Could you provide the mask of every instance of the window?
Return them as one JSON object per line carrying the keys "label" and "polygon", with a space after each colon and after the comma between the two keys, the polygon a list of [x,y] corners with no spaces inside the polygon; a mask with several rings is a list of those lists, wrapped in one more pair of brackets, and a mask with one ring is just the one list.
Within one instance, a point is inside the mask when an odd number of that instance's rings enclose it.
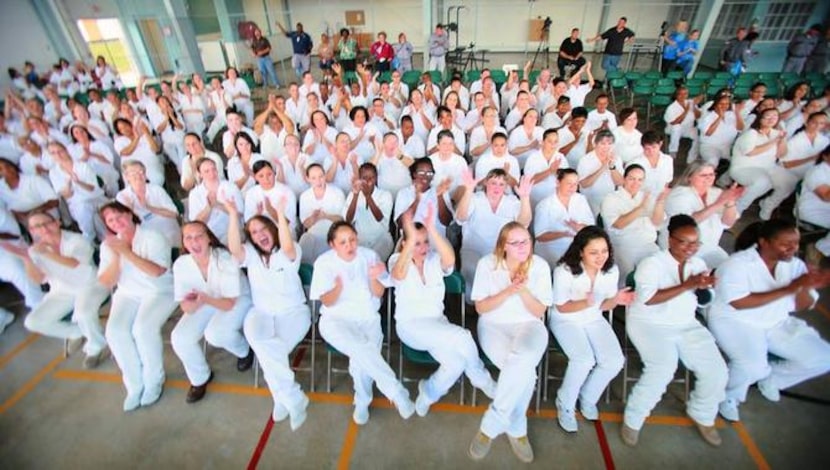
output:
{"label": "window", "polygon": [[755,2],[750,3],[725,3],[722,7],[713,29],[711,36],[712,39],[718,39],[725,40],[733,38],[737,29],[740,26],[750,27],[751,16],[755,7]]}
{"label": "window", "polygon": [[759,39],[765,41],[788,41],[796,35],[806,30],[808,26],[807,24],[817,3],[811,1],[801,1],[779,2],[774,2],[770,4],[759,30],[760,35]]}
{"label": "window", "polygon": [[700,4],[699,0],[672,0],[668,15],[667,16],[667,22],[670,28],[678,22],[684,20],[688,22],[691,29],[699,28],[703,25],[697,25],[693,24]]}
{"label": "window", "polygon": [[138,80],[138,74],[125,41],[125,35],[118,19],[79,19],[77,23],[80,31],[88,46],[93,59],[92,68],[94,64],[94,59],[100,56],[104,57],[108,65],[116,71],[125,85],[129,86],[135,84]]}

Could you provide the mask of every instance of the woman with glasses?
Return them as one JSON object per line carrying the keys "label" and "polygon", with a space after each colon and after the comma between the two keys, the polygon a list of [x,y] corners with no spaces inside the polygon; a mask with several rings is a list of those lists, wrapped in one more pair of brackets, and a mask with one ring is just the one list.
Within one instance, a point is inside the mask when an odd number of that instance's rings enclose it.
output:
{"label": "woman with glasses", "polygon": [[532,238],[527,229],[517,222],[509,222],[501,228],[493,252],[480,260],[476,268],[471,297],[480,316],[478,323],[478,336],[482,350],[500,371],[494,398],[484,415],[478,432],[471,442],[468,453],[473,460],[482,460],[489,452],[493,440],[502,434],[507,434],[511,449],[521,462],[530,463],[535,458],[527,434],[527,408],[532,396],[537,377],[536,368],[548,345],[548,336],[543,320],[548,307],[553,303],[550,267],[543,259],[533,254]]}
{"label": "woman with glasses", "polygon": [[693,421],[704,440],[715,447],[722,443],[715,425],[719,404],[723,399],[728,375],[726,365],[711,334],[694,316],[701,298],[697,295],[700,290],[712,289],[716,279],[702,259],[695,256],[700,244],[700,235],[695,221],[690,215],[680,214],[671,218],[668,225],[669,249],[654,254],[641,261],[634,276],[636,299],[629,309],[626,321],[626,331],[644,363],[643,372],[627,399],[621,433],[622,441],[631,447],[637,444],[640,430],[674,378],[678,360],[682,361],[685,367],[695,373],[695,387],[686,406],[686,412]]}
{"label": "woman with glasses", "polygon": [[[452,206],[449,193],[450,184],[449,180],[440,181],[436,186],[431,185],[435,174],[431,158],[424,157],[415,160],[409,168],[411,179],[411,185],[400,190],[397,194],[394,206],[394,219],[398,227],[402,226],[401,216],[408,212],[414,221],[424,223],[427,215],[434,219],[439,232],[442,236],[446,236],[446,228],[453,219]],[[437,210],[430,212],[426,211],[430,202]]]}
{"label": "woman with glasses", "polygon": [[[724,190],[714,186],[716,175],[715,165],[699,160],[690,163],[676,186],[672,188],[666,200],[665,211],[667,218],[679,214],[691,215],[697,223],[700,234],[699,240],[700,244],[696,255],[705,261],[709,269],[715,269],[728,258],[728,254],[719,245],[724,230],[730,228],[738,218],[736,202],[744,190],[735,185]],[[660,246],[668,247],[665,237],[666,230],[661,230]]]}

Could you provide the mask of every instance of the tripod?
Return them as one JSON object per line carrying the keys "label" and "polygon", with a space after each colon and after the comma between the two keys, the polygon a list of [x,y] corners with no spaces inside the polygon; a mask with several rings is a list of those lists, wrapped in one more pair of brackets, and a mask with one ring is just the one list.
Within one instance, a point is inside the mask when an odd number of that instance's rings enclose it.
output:
{"label": "tripod", "polygon": [[549,37],[550,27],[548,26],[542,28],[540,35],[540,41],[533,57],[531,64],[531,70],[533,70],[535,66],[536,61],[540,53],[540,52],[544,51],[545,61],[545,68],[549,68],[549,51],[550,53]]}

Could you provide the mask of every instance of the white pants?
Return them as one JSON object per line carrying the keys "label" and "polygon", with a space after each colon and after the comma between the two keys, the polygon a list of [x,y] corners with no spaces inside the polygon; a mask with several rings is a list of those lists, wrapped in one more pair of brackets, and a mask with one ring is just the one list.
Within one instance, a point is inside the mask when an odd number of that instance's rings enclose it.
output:
{"label": "white pants", "polygon": [[320,332],[325,341],[349,358],[349,371],[354,383],[355,392],[354,403],[356,407],[368,407],[373,399],[372,386],[375,381],[379,390],[396,405],[409,398],[408,390],[397,380],[395,373],[384,359],[381,353],[383,338],[380,322],[380,317],[374,313],[372,317],[350,320],[323,315],[320,320]]}
{"label": "white pants", "polygon": [[207,126],[205,122],[204,115],[189,114],[184,118],[185,122],[186,131],[189,133],[195,133],[201,138]]}
{"label": "white pants", "polygon": [[713,166],[717,168],[718,164],[720,160],[730,160],[731,152],[731,145],[715,145],[702,142],[701,141],[699,150],[701,159]]}
{"label": "white pants", "polygon": [[246,119],[245,125],[253,128],[254,112],[254,106],[252,100],[249,98],[245,98],[241,99],[234,100],[234,105],[236,106],[237,110],[243,113]]}
{"label": "white pants", "polygon": [[445,55],[440,56],[430,56],[428,64],[428,70],[432,71],[433,70],[437,70],[443,74],[444,73],[446,64]]}
{"label": "white pants", "polygon": [[644,365],[642,374],[632,390],[625,407],[624,421],[626,425],[636,430],[640,429],[652,410],[657,404],[673,379],[677,368],[678,359],[691,371],[695,373],[696,383],[686,407],[687,414],[696,422],[706,426],[714,425],[719,403],[723,401],[725,394],[724,390],[728,379],[728,370],[710,332],[695,320],[685,325],[657,325],[629,317],[626,325],[627,333],[640,355]]}
{"label": "white pants", "polygon": [[216,136],[219,131],[226,126],[226,122],[224,114],[217,113],[211,122],[206,133],[207,140],[206,145],[212,143]]}
{"label": "white pants", "polygon": [[[82,337],[87,338],[83,350],[87,356],[92,356],[101,352],[107,346],[99,316],[100,307],[109,294],[108,290],[101,285],[97,285],[74,292],[51,291],[47,294],[36,308],[29,313],[24,322],[25,327],[33,332],[60,339],[77,339]],[[64,321],[65,317],[71,313],[72,317],[70,321]]]}
{"label": "white pants", "polygon": [[110,314],[105,332],[106,338],[113,355],[123,374],[123,381],[129,397],[140,395],[144,389],[150,389],[162,386],[165,379],[163,364],[163,345],[161,331],[162,327],[177,305],[173,298],[172,292],[162,293],[154,293],[140,297],[134,297],[117,291],[113,294]]}
{"label": "white pants", "polygon": [[473,282],[478,262],[486,253],[480,253],[477,251],[462,247],[460,250],[461,273],[465,281],[465,299],[468,304],[472,303],[471,297]]}
{"label": "white pants", "polygon": [[466,374],[473,386],[483,390],[494,390],[495,383],[480,358],[476,344],[469,330],[450,323],[445,316],[428,318],[416,318],[398,322],[396,329],[401,341],[411,348],[421,351],[427,351],[439,363],[439,367],[425,382],[425,392],[430,404],[436,402],[445,395],[462,374]]}
{"label": "white pants", "polygon": [[21,259],[0,247],[0,280],[11,283],[21,294],[24,298],[24,303],[29,309],[33,309],[40,303],[44,296],[41,286],[33,281],[26,273],[24,264]]}
{"label": "white pants", "polygon": [[557,399],[564,409],[575,409],[577,400],[586,405],[595,405],[610,382],[623,368],[624,358],[618,341],[609,323],[602,318],[583,324],[564,321],[551,322],[551,329],[562,349],[568,358],[568,363],[562,383],[557,393]]}
{"label": "white pants", "polygon": [[255,308],[248,313],[244,323],[244,333],[254,351],[261,366],[264,378],[267,383],[272,394],[275,405],[280,404],[288,410],[294,410],[303,400],[305,396],[300,386],[295,380],[295,375],[289,362],[289,355],[306,335],[311,325],[309,306],[303,305],[279,315],[271,315],[262,313]]}
{"label": "white pants", "polygon": [[183,140],[177,140],[175,141],[163,141],[163,151],[167,157],[175,166],[179,173],[181,173],[181,166],[185,156],[186,156]]}
{"label": "white pants", "polygon": [[495,396],[483,417],[480,432],[493,439],[503,433],[515,438],[527,436],[527,423],[526,412],[532,397],[537,377],[536,369],[548,346],[548,334],[543,322],[534,320],[511,324],[492,324],[480,320],[478,324],[479,339],[483,350],[487,356],[500,370]]}
{"label": "white pants", "polygon": [[391,235],[387,232],[385,232],[371,240],[358,240],[359,245],[370,249],[376,252],[381,260],[381,261],[386,262],[389,258],[394,248],[394,242]]}
{"label": "white pants", "polygon": [[325,235],[319,235],[309,232],[303,233],[298,242],[300,245],[302,253],[301,262],[307,264],[313,264],[317,257],[329,250],[330,248],[326,240]]}
{"label": "white pants", "polygon": [[67,206],[72,217],[78,225],[85,239],[91,242],[97,239],[103,241],[107,233],[98,212],[98,208],[106,202],[103,198],[101,199],[81,200],[72,198],[67,202]]}
{"label": "white pants", "polygon": [[745,210],[756,200],[772,189],[772,193],[760,203],[761,210],[771,213],[776,208],[793,192],[798,182],[797,178],[784,168],[777,166],[769,168],[749,168],[733,169],[729,172],[731,177],[745,188],[745,193],[736,201],[737,209],[739,214]]}
{"label": "white pants", "polygon": [[[774,327],[766,329],[753,326],[749,322],[723,316],[710,319],[709,326],[719,345],[729,359],[729,379],[726,389],[726,398],[742,402],[746,400],[748,388],[758,381],[769,377],[776,388],[785,389],[830,371],[830,344],[819,336],[818,332],[801,319],[791,316]],[[771,363],[768,357],[770,353],[784,360]]]}
{"label": "white pants", "polygon": [[667,125],[667,130],[670,137],[668,151],[669,149],[670,154],[675,155],[679,149],[681,138],[687,138],[691,140],[691,147],[687,156],[687,162],[691,162],[697,158],[698,154],[699,139],[697,130],[693,127],[689,128],[679,125]]}
{"label": "white pants", "polygon": [[189,381],[196,386],[205,384],[210,377],[211,371],[206,359],[200,341],[203,336],[211,346],[225,349],[238,358],[243,358],[247,356],[250,350],[249,346],[242,333],[243,323],[251,303],[249,298],[240,296],[231,311],[223,311],[207,305],[203,306],[193,313],[183,313],[179,321],[171,333],[171,342],[174,351],[182,362]]}

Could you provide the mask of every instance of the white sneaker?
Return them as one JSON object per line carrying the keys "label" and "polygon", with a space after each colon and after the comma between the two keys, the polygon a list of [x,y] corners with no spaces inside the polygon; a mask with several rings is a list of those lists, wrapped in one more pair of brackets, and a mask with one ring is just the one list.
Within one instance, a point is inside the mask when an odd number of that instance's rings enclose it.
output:
{"label": "white sneaker", "polygon": [[274,408],[272,414],[272,418],[274,422],[280,422],[284,420],[289,417],[289,412],[286,407],[279,403],[275,403]]}
{"label": "white sneaker", "polygon": [[771,380],[771,376],[770,376],[762,380],[757,383],[759,390],[764,397],[768,400],[772,402],[779,402],[781,397],[779,389],[773,384]]}
{"label": "white sneaker", "polygon": [[309,402],[308,396],[303,395],[303,398],[301,402],[297,404],[296,408],[290,412],[290,427],[293,432],[300,428],[305,421],[307,417],[307,409]]}
{"label": "white sneaker", "polygon": [[567,432],[574,433],[578,431],[578,424],[575,415],[575,409],[566,409],[562,407],[560,402],[557,398],[556,403],[558,422],[561,428]]}
{"label": "white sneaker", "polygon": [[760,209],[759,216],[761,220],[766,221],[770,220],[773,212],[775,208],[770,208],[764,204],[760,204]]}
{"label": "white sneaker", "polygon": [[356,406],[353,414],[353,418],[354,422],[358,425],[364,425],[369,421],[370,415],[368,406],[365,407],[361,406]]}
{"label": "white sneaker", "polygon": [[583,417],[587,420],[591,421],[595,421],[599,419],[599,414],[598,407],[594,404],[587,404],[580,402],[580,411]]}
{"label": "white sneaker", "polygon": [[132,395],[128,395],[125,399],[123,405],[123,410],[126,412],[132,411],[139,408],[141,404],[141,394],[136,394]]}
{"label": "white sneaker", "polygon": [[10,312],[4,309],[0,308],[0,334],[5,330],[7,326],[14,322],[15,316]]}
{"label": "white sneaker", "polygon": [[140,402],[141,406],[149,406],[153,404],[159,400],[162,394],[163,390],[163,385],[159,385],[154,387],[149,388],[145,388],[141,396]]}
{"label": "white sneaker", "polygon": [[425,389],[426,383],[423,379],[418,382],[418,389],[419,393],[416,399],[415,404],[415,411],[419,417],[425,417],[428,413],[431,403],[426,393]]}
{"label": "white sneaker", "polygon": [[738,408],[738,404],[737,400],[733,399],[727,399],[719,404],[719,414],[725,419],[732,422],[736,422],[740,421],[739,413]]}

